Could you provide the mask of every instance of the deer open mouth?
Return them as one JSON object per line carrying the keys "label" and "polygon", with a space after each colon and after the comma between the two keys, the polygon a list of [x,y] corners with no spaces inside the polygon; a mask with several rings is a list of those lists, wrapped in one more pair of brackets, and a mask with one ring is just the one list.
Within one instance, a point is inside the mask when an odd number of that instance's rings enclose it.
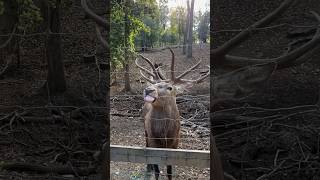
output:
{"label": "deer open mouth", "polygon": [[151,103],[155,102],[156,98],[152,96],[148,95],[147,95],[144,97],[144,101],[147,102]]}

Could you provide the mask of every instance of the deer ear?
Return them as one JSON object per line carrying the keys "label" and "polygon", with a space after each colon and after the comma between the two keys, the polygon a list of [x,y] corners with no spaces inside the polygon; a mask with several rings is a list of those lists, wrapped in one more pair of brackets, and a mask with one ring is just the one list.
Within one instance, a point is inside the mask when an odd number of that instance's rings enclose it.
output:
{"label": "deer ear", "polygon": [[188,82],[186,83],[185,83],[174,85],[176,90],[176,94],[181,94],[185,92],[186,90],[188,93],[189,89],[191,89],[193,87],[194,83]]}
{"label": "deer ear", "polygon": [[276,68],[276,63],[272,62],[272,63],[261,64],[252,66],[245,67],[229,73],[213,78],[213,82],[211,85],[214,93],[214,97],[223,99],[241,98],[247,96],[251,94],[260,86],[267,81],[272,74]]}

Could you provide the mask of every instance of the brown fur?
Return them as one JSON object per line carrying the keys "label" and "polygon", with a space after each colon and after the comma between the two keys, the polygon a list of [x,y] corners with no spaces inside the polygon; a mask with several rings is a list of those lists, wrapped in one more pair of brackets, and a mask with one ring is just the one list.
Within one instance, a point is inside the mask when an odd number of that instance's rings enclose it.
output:
{"label": "brown fur", "polygon": [[[143,110],[144,122],[147,147],[164,148],[176,148],[178,147],[180,132],[180,116],[178,108],[176,104],[175,92],[168,93],[158,97],[154,103],[145,103]],[[164,139],[168,137],[170,139]],[[153,87],[156,88],[158,87]]]}

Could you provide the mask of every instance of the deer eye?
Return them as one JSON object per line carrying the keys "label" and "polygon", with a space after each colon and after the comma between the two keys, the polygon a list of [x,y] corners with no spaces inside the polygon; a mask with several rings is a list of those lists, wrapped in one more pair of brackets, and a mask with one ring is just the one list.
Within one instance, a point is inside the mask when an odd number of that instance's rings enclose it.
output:
{"label": "deer eye", "polygon": [[170,91],[172,90],[172,87],[170,87],[166,88]]}

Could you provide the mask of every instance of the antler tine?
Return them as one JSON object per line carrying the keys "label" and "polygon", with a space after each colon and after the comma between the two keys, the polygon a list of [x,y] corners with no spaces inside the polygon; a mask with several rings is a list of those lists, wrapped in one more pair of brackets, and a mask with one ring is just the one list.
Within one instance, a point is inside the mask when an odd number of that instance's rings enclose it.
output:
{"label": "antler tine", "polygon": [[201,59],[199,62],[192,67],[187,70],[176,78],[176,79],[180,79],[187,75],[189,73],[193,70],[199,66],[202,61]]}
{"label": "antler tine", "polygon": [[161,80],[166,80],[167,79],[164,74],[161,73],[160,66],[157,68],[156,69],[156,70]]}
{"label": "antler tine", "polygon": [[174,68],[175,64],[175,55],[173,50],[169,47],[168,48],[170,51],[172,55],[171,70],[171,80],[174,81],[175,81],[176,77],[175,76],[175,66]]}
{"label": "antler tine", "polygon": [[191,80],[179,79],[181,82],[189,82],[197,84],[200,83],[206,78],[210,75],[210,68],[209,68],[207,73],[201,77],[195,80]]}
{"label": "antler tine", "polygon": [[149,82],[153,84],[157,83],[156,82],[149,78],[145,76],[141,70],[140,69],[140,73],[143,78]]}
{"label": "antler tine", "polygon": [[136,66],[140,69],[147,73],[153,77],[155,77],[155,75],[147,69],[143,67],[138,64],[138,57],[135,61]]}
{"label": "antler tine", "polygon": [[153,75],[154,73],[153,78],[154,76],[155,80],[159,80],[160,78],[156,70],[156,69],[152,63],[149,59],[140,54],[139,54],[151,67],[153,71]]}
{"label": "antler tine", "polygon": [[196,85],[197,84],[200,83],[206,78],[210,75],[210,66],[208,66],[209,68],[207,74],[206,74],[199,78],[195,80]]}

